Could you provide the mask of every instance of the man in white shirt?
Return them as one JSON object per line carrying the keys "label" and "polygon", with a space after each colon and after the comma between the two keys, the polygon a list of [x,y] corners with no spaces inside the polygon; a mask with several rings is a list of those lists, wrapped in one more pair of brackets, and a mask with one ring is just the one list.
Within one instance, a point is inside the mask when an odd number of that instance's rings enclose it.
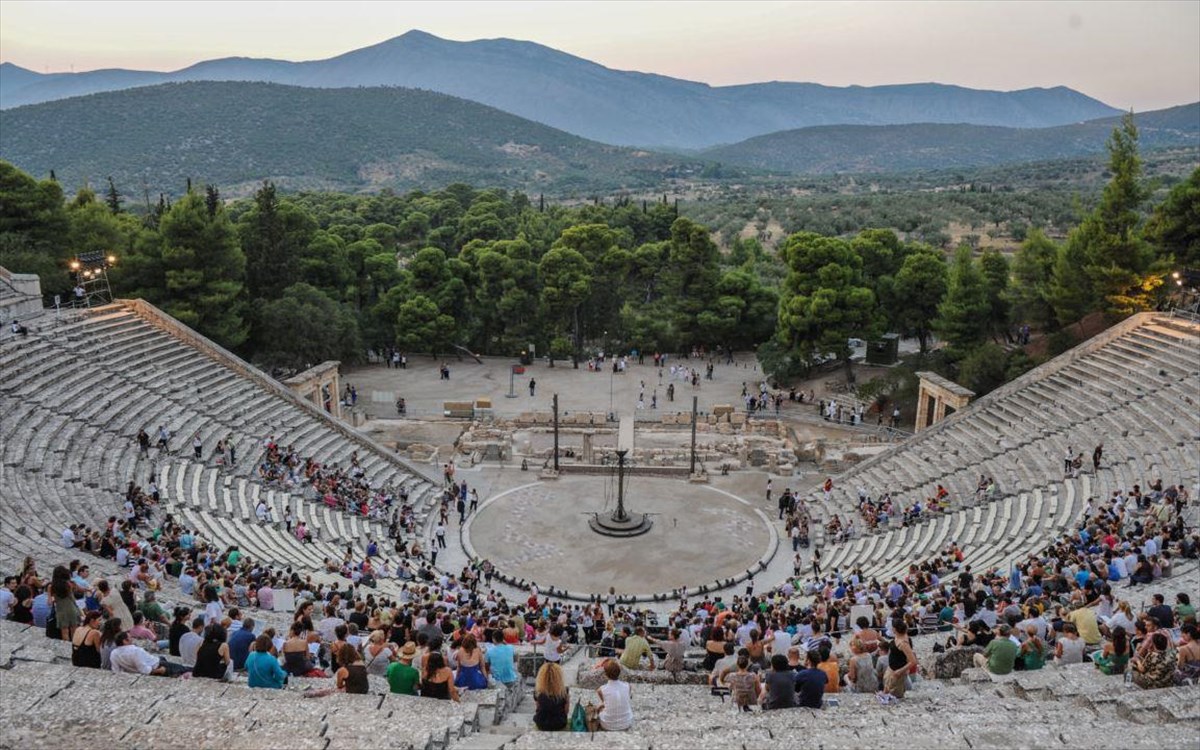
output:
{"label": "man in white shirt", "polygon": [[1126,554],[1124,557],[1125,568],[1130,576],[1136,569],[1138,560],[1137,555],[1132,549],[1128,549]]}
{"label": "man in white shirt", "polygon": [[127,632],[122,632],[115,637],[117,646],[111,653],[110,658],[111,670],[116,673],[128,673],[148,675],[166,675],[168,671],[166,666],[160,664],[160,659],[139,646],[133,645]]}
{"label": "man in white shirt", "polygon": [[782,624],[777,622],[772,636],[772,640],[770,644],[770,650],[772,654],[786,654],[792,644],[793,636],[782,627]]}
{"label": "man in white shirt", "polygon": [[181,591],[184,595],[191,596],[195,590],[197,580],[192,569],[186,568],[181,573],[179,577],[179,584]]}
{"label": "man in white shirt", "polygon": [[76,537],[74,531],[74,526],[63,530],[61,537],[61,543],[64,548],[69,549],[73,548],[76,544]]}
{"label": "man in white shirt", "polygon": [[7,576],[4,581],[3,587],[0,587],[0,619],[7,619],[16,600],[14,592],[18,582],[17,576]]}
{"label": "man in white shirt", "polygon": [[747,646],[751,641],[751,632],[758,630],[757,625],[753,620],[748,620],[739,626],[736,631],[737,644],[741,647]]}
{"label": "man in white shirt", "polygon": [[316,623],[316,627],[321,636],[323,641],[331,643],[337,640],[335,631],[338,625],[345,624],[345,620],[337,616],[336,607],[332,604],[328,604],[325,611],[326,616]]}

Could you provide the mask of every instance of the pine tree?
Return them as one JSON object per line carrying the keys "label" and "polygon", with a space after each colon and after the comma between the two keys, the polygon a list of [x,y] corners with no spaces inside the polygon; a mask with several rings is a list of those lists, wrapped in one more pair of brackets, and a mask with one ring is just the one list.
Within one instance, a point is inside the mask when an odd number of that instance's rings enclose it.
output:
{"label": "pine tree", "polygon": [[106,195],[105,203],[112,214],[119,214],[121,211],[121,204],[123,200],[115,185],[113,178],[109,175],[108,180],[109,186]]}
{"label": "pine tree", "polygon": [[950,272],[946,297],[938,308],[938,316],[934,323],[934,329],[950,348],[952,357],[959,358],[984,341],[987,335],[991,307],[988,298],[985,279],[968,246],[961,246],[956,253]]}
{"label": "pine tree", "polygon": [[1064,326],[1079,321],[1093,309],[1094,297],[1089,277],[1085,271],[1086,261],[1086,249],[1074,232],[1065,244],[1059,246],[1052,270],[1047,299],[1059,323]]}
{"label": "pine tree", "polygon": [[1058,247],[1039,229],[1032,229],[1028,234],[1014,257],[1012,265],[1013,283],[1009,288],[1008,297],[1012,304],[1014,320],[1018,322],[1028,322],[1046,331],[1056,326],[1055,312],[1049,301],[1054,266],[1057,259]]}
{"label": "pine tree", "polygon": [[166,288],[165,311],[226,347],[237,347],[247,339],[248,329],[244,320],[243,285],[245,273],[245,260],[234,228],[218,199],[213,206],[211,199],[216,195],[214,190],[204,197],[191,192],[173,205],[161,218],[162,262],[165,272]]}
{"label": "pine tree", "polygon": [[1152,269],[1154,250],[1142,237],[1140,207],[1147,197],[1147,192],[1140,182],[1141,164],[1137,149],[1138,133],[1131,114],[1127,114],[1119,127],[1115,128],[1108,143],[1109,168],[1113,176],[1105,188],[1100,203],[1073,234],[1070,240],[1079,244],[1084,261],[1084,268],[1098,305],[1108,316],[1119,317],[1152,308],[1153,292],[1162,282],[1162,274]]}

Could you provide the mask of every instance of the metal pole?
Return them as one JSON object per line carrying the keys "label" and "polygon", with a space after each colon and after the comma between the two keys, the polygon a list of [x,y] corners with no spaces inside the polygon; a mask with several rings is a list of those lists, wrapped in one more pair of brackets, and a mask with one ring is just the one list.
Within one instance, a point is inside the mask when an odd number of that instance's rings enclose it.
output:
{"label": "metal pole", "polygon": [[625,511],[623,502],[624,492],[624,472],[626,451],[618,451],[618,505],[614,520],[619,521],[625,521],[627,517]]}
{"label": "metal pole", "polygon": [[615,372],[610,368],[610,403],[609,418],[612,419],[614,408],[613,410],[614,402],[613,398],[614,388],[614,378]]}
{"label": "metal pole", "polygon": [[558,408],[558,396],[554,393],[553,400],[553,414],[554,436],[554,463],[553,463],[555,472],[559,472],[559,431]]}
{"label": "metal pole", "polygon": [[691,426],[691,437],[690,460],[691,463],[690,474],[695,474],[696,470],[696,435],[697,425],[698,397],[693,395],[693,402]]}

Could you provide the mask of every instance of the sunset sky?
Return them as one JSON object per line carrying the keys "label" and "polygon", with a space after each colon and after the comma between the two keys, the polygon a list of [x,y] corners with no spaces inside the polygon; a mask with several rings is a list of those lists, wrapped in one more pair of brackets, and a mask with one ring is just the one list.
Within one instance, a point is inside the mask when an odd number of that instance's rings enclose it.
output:
{"label": "sunset sky", "polygon": [[1117,107],[1147,110],[1200,100],[1200,1],[1143,2],[501,2],[60,2],[0,0],[0,59],[40,72],[78,71],[115,67],[170,71],[214,57],[241,56],[303,60],[329,57],[416,29],[454,40],[506,37],[533,41],[616,68],[652,72],[718,85],[773,80],[808,81],[832,85],[868,85],[930,81],[1001,90],[1064,84]]}

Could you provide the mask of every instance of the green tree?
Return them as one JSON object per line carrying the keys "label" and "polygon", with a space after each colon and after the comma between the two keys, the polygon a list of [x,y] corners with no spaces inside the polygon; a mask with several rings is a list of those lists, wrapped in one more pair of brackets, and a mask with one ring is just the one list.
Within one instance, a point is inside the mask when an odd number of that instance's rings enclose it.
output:
{"label": "green tree", "polygon": [[249,334],[245,321],[243,296],[246,261],[240,247],[235,229],[219,200],[214,200],[214,193],[208,192],[204,197],[192,191],[174,204],[163,217],[160,228],[162,240],[162,265],[165,275],[166,298],[163,303],[166,312],[222,345],[231,348],[240,346]]}
{"label": "green tree", "polygon": [[1072,235],[1065,243],[1058,248],[1052,271],[1049,288],[1048,301],[1059,323],[1064,326],[1079,321],[1092,310],[1095,299],[1089,277],[1086,272],[1086,246]]}
{"label": "green tree", "polygon": [[251,208],[238,219],[237,228],[240,241],[246,260],[246,290],[251,299],[274,299],[280,297],[284,290],[303,277],[300,260],[304,250],[312,240],[316,225],[306,212],[285,201],[280,201],[273,183],[267,181],[256,191]]}
{"label": "green tree", "polygon": [[554,247],[543,256],[538,266],[538,276],[542,283],[541,300],[549,318],[558,324],[556,331],[571,330],[575,357],[579,357],[582,347],[582,331],[580,321],[580,308],[592,292],[592,265],[579,251],[565,247]]}
{"label": "green tree", "polygon": [[121,213],[121,206],[123,199],[115,184],[111,175],[108,179],[108,188],[105,201],[107,208],[113,215]]}
{"label": "green tree", "polygon": [[958,382],[975,392],[977,396],[982,396],[1005,382],[1008,366],[1008,356],[1005,350],[994,343],[987,342],[974,349],[958,363]]}
{"label": "green tree", "polygon": [[0,264],[11,271],[19,273],[33,273],[39,275],[44,293],[68,288],[68,277],[65,261],[72,254],[67,241],[69,225],[62,192],[58,183],[52,180],[36,181],[29,175],[5,161],[0,161]]}
{"label": "green tree", "polygon": [[946,296],[939,306],[933,328],[948,345],[952,358],[961,358],[985,340],[988,329],[990,306],[984,277],[968,246],[961,246],[957,251],[950,269]]}
{"label": "green tree", "polygon": [[1155,210],[1145,229],[1145,236],[1157,250],[1161,259],[1173,258],[1175,265],[1187,268],[1200,268],[1200,167],[1193,171],[1188,179],[1176,185],[1161,204]]}
{"label": "green tree", "polygon": [[743,269],[734,269],[724,273],[718,284],[718,297],[712,306],[697,316],[700,335],[705,341],[732,349],[742,349],[751,348],[770,337],[774,330],[775,315],[778,305],[778,298],[774,290],[765,288],[751,272]]}
{"label": "green tree", "polygon": [[1154,290],[1161,284],[1162,274],[1153,270],[1154,250],[1144,239],[1140,230],[1141,215],[1139,210],[1148,195],[1141,183],[1141,161],[1137,151],[1138,133],[1131,114],[1127,114],[1119,127],[1115,128],[1108,143],[1110,179],[1096,208],[1070,236],[1067,244],[1078,243],[1086,261],[1085,270],[1098,303],[1107,315],[1119,317],[1151,308],[1154,302]]}
{"label": "green tree", "polygon": [[675,327],[686,343],[712,343],[699,340],[702,327],[698,320],[701,313],[709,309],[717,297],[720,277],[719,261],[720,253],[707,228],[681,217],[672,224],[667,264],[663,271],[663,294],[669,298],[674,311]]}
{"label": "green tree", "polygon": [[439,311],[437,305],[427,296],[418,294],[405,301],[400,307],[395,322],[395,342],[401,348],[408,351],[430,352],[435,357],[439,354],[448,350],[455,337],[456,325],[454,318]]}
{"label": "green tree", "polygon": [[1010,322],[1011,306],[1007,294],[1009,286],[1010,266],[1007,258],[994,249],[988,249],[983,252],[979,260],[980,270],[986,282],[986,292],[989,306],[988,315],[988,330],[994,338],[998,332],[1007,334]]}
{"label": "green tree", "polygon": [[861,273],[862,258],[845,240],[808,233],[797,233],[787,239],[779,252],[789,268],[780,297],[778,337],[786,352],[795,362],[812,362],[824,355],[830,355],[844,362],[848,376],[851,372],[849,337],[873,337],[878,327],[874,293],[863,283]]}
{"label": "green tree", "polygon": [[895,313],[892,318],[898,325],[901,333],[917,337],[922,355],[928,351],[928,342],[939,307],[946,294],[948,286],[948,271],[942,253],[931,250],[920,250],[907,255],[896,275],[892,291]]}
{"label": "green tree", "polygon": [[356,320],[351,312],[319,290],[307,284],[299,283],[285,289],[279,298],[264,302],[254,334],[256,359],[266,364],[302,369],[330,360],[353,362],[359,359],[363,349]]}
{"label": "green tree", "polygon": [[339,235],[325,230],[318,229],[312,235],[311,239],[300,251],[296,261],[296,277],[302,282],[320,289],[332,298],[345,301],[355,277],[347,252],[347,242]]}
{"label": "green tree", "polygon": [[1009,287],[1008,296],[1012,306],[1012,313],[1015,320],[1029,323],[1043,330],[1053,330],[1057,325],[1054,309],[1050,303],[1050,290],[1058,248],[1040,229],[1030,229],[1013,259],[1012,268],[1013,283]]}

